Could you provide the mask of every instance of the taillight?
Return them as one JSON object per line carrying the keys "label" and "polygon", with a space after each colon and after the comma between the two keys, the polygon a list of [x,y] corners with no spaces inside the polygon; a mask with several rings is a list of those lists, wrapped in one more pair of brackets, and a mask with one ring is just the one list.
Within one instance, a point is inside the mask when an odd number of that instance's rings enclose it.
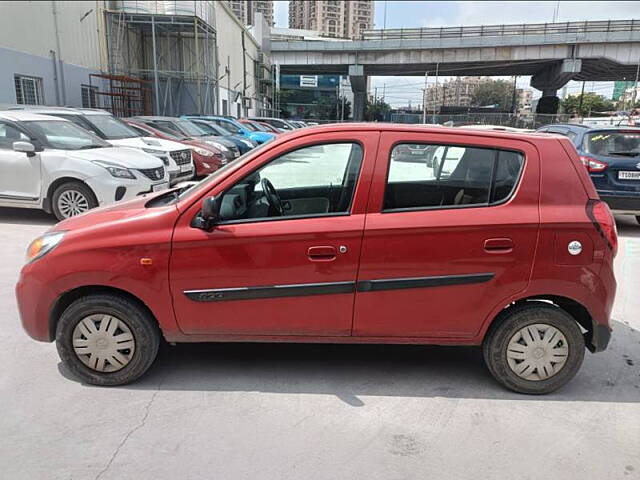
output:
{"label": "taillight", "polygon": [[618,244],[615,220],[607,204],[599,200],[589,200],[586,208],[587,214],[593,223],[595,227],[612,251],[614,256],[617,254]]}
{"label": "taillight", "polygon": [[585,166],[589,172],[601,172],[605,170],[609,165],[606,163],[587,156],[580,156],[581,161]]}

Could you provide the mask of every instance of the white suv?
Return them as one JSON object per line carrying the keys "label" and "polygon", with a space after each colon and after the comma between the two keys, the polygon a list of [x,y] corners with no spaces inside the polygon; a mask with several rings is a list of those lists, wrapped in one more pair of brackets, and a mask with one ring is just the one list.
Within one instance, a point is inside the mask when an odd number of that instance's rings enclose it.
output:
{"label": "white suv", "polygon": [[60,220],[82,213],[97,206],[135,197],[144,193],[169,188],[169,177],[161,160],[149,154],[136,149],[113,146],[73,123],[60,118],[18,111],[0,111],[0,207],[38,208],[54,214]]}
{"label": "white suv", "polygon": [[195,170],[193,162],[191,149],[177,142],[162,139],[143,136],[137,131],[127,124],[106,111],[97,109],[80,109],[60,107],[32,106],[20,106],[14,108],[40,114],[50,115],[69,120],[93,133],[114,146],[119,146],[136,148],[160,158],[168,171],[171,184],[192,179],[195,175]]}

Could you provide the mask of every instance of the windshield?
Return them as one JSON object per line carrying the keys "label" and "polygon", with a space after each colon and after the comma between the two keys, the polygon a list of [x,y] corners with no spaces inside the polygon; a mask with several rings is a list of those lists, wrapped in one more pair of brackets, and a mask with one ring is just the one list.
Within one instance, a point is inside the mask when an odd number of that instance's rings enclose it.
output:
{"label": "windshield", "polygon": [[207,136],[208,134],[206,131],[194,123],[187,120],[178,120],[174,122],[179,129],[184,133],[192,137],[198,137]]}
{"label": "windshield", "polygon": [[242,124],[247,130],[252,131],[256,131],[257,129],[253,124],[249,123],[245,123],[243,122]]}
{"label": "windshield", "polygon": [[113,140],[120,139],[140,137],[140,134],[128,125],[119,119],[110,115],[86,115],[85,119],[93,125],[95,130],[100,132],[104,138]]}
{"label": "windshield", "polygon": [[600,131],[587,134],[584,141],[584,148],[587,153],[591,153],[597,155],[609,155],[636,156],[640,155],[640,131]]}
{"label": "windshield", "polygon": [[84,129],[70,122],[61,120],[31,121],[25,122],[27,128],[43,141],[47,147],[63,150],[80,150],[84,149],[110,147],[110,145]]}
{"label": "windshield", "polygon": [[251,124],[256,130],[266,132],[268,131],[265,127],[256,122],[251,122]]}
{"label": "windshield", "polygon": [[236,125],[236,123],[231,121],[224,121],[224,128],[229,131],[233,134],[242,134],[242,128],[240,125]]}

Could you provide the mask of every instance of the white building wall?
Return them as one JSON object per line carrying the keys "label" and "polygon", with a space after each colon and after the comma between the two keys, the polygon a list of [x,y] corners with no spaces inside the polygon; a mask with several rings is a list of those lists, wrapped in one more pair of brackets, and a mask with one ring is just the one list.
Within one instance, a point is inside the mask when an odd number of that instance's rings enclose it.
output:
{"label": "white building wall", "polygon": [[[223,106],[226,100],[228,106],[227,114],[236,117],[250,116],[256,114],[259,105],[257,105],[258,89],[254,64],[254,60],[258,61],[260,51],[258,42],[236,17],[225,2],[215,2],[218,46],[219,76],[224,76],[219,83],[220,100],[219,109],[220,114],[224,113]],[[245,109],[242,104],[244,96],[251,98],[251,109]],[[242,45],[243,34],[244,36],[244,53]],[[245,62],[243,68],[243,53],[245,57]],[[246,78],[246,90],[244,87]]]}

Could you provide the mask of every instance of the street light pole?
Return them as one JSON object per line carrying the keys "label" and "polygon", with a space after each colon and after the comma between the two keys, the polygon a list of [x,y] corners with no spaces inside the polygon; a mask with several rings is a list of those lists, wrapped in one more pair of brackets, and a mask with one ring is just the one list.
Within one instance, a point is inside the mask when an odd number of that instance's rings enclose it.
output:
{"label": "street light pole", "polygon": [[[439,66],[439,62],[437,62],[436,65],[436,69],[435,86],[434,95],[437,95]],[[434,102],[434,106],[432,118],[432,123],[435,124],[436,122],[436,111],[435,104],[437,101],[437,96],[436,97]]]}
{"label": "street light pole", "polygon": [[429,71],[425,72],[425,79],[423,93],[423,109],[422,124],[426,124],[427,101],[427,88],[428,76],[428,72]]}

